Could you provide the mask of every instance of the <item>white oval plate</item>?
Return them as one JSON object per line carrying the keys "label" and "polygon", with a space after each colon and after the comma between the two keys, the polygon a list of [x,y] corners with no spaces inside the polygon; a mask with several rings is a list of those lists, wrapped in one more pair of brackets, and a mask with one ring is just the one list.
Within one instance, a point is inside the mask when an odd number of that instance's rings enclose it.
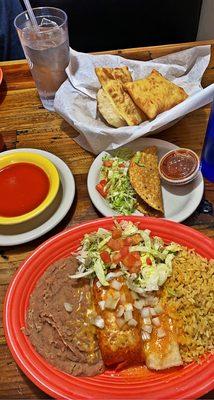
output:
{"label": "white oval plate", "polygon": [[[188,184],[183,186],[172,186],[162,182],[162,191],[165,215],[166,219],[177,222],[182,222],[192,214],[202,199],[204,188],[203,176],[200,171],[196,179]],[[87,183],[89,195],[95,207],[105,216],[111,216],[118,215],[118,213],[110,208],[106,201],[98,192],[95,187],[99,180],[99,173],[102,163],[103,156],[107,153],[111,154],[111,151],[106,152],[104,151],[97,156],[90,168],[88,175]],[[178,149],[179,147],[169,142],[157,139],[147,138],[141,138],[119,148],[129,148],[135,151],[141,150],[145,147],[155,145],[158,149],[158,157],[159,159],[170,150]],[[133,215],[142,215],[138,210]]]}
{"label": "white oval plate", "polygon": [[42,155],[50,160],[57,167],[60,177],[61,184],[62,188],[62,197],[59,205],[55,212],[44,222],[40,225],[33,229],[23,233],[9,234],[0,234],[0,246],[9,246],[21,244],[31,241],[43,235],[55,227],[64,217],[70,208],[72,204],[74,198],[75,192],[75,183],[73,175],[68,166],[58,157],[51,153],[41,150],[37,149],[25,148],[20,149],[16,149],[3,152],[2,155],[10,154],[17,152],[29,152],[38,154]]}

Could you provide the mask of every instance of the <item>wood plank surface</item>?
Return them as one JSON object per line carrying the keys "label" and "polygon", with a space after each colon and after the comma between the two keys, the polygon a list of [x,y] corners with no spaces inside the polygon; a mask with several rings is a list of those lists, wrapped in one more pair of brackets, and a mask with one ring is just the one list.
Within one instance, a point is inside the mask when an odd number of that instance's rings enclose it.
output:
{"label": "wood plank surface", "polygon": [[[86,183],[88,170],[95,156],[84,150],[72,139],[78,134],[68,123],[55,113],[51,113],[43,108],[40,101],[26,61],[20,61],[4,62],[0,64],[4,74],[3,82],[0,88],[0,132],[3,136],[7,149],[31,147],[38,148],[54,153],[65,161],[74,174],[76,186],[76,193],[74,202],[68,214],[60,224],[46,235],[30,243],[17,246],[0,248],[0,293],[1,311],[3,308],[3,302],[7,287],[20,263],[41,243],[45,240],[66,227],[83,221],[101,217],[92,204],[88,195]],[[0,399],[36,399],[49,397],[28,380],[15,363],[7,347],[1,320],[0,327]],[[179,146],[191,148],[200,155],[210,110],[210,105],[204,107],[189,114],[174,126],[167,130],[152,136],[169,141]],[[210,63],[203,77],[202,82],[204,88],[214,82],[214,41],[206,41],[163,46],[113,51],[108,53],[120,55],[124,57],[144,61],[199,45],[211,45],[211,56]],[[201,204],[192,216],[187,219],[184,223],[202,232],[210,237],[214,238],[214,215],[213,211],[214,195],[214,184],[205,181],[205,192],[204,197],[206,201]],[[210,393],[202,398],[213,398],[214,394]]]}

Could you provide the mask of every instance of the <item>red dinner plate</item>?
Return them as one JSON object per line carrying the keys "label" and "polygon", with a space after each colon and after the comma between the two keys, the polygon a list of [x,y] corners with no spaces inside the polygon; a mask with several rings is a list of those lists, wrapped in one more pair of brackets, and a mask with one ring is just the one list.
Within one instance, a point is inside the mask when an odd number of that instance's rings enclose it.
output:
{"label": "red dinner plate", "polygon": [[[75,226],[55,236],[42,244],[23,262],[9,286],[5,299],[4,310],[4,327],[8,345],[15,360],[24,373],[42,390],[53,397],[59,399],[100,399],[104,400],[129,399],[189,399],[196,398],[211,390],[213,386],[214,356],[210,355],[199,364],[193,363],[186,366],[160,372],[149,371],[144,367],[130,368],[120,372],[108,369],[104,374],[94,377],[74,377],[58,370],[49,364],[36,352],[22,329],[25,325],[25,317],[29,301],[29,297],[37,281],[49,265],[61,258],[67,256],[77,248],[84,234],[94,231],[100,227],[110,229],[113,225],[113,218],[103,218]],[[201,255],[209,259],[214,257],[214,241],[191,228],[174,222],[160,219],[133,216],[131,217],[118,217],[117,220],[125,219],[135,222],[140,222],[142,229],[149,228],[153,235],[160,235],[166,242],[173,241],[194,249]]]}

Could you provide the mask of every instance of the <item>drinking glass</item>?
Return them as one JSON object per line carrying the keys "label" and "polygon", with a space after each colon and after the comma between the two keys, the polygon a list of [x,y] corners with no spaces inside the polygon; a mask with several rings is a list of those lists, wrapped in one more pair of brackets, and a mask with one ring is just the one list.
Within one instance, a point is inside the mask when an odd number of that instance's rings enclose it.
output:
{"label": "drinking glass", "polygon": [[213,102],[210,114],[203,146],[201,157],[201,171],[204,177],[209,180],[209,181],[214,182],[214,102]]}
{"label": "drinking glass", "polygon": [[69,62],[69,43],[67,25],[67,16],[65,12],[59,9],[52,7],[39,7],[33,9],[36,20],[39,26],[38,29],[34,29],[29,18],[27,11],[20,14],[15,18],[14,23],[18,33],[22,46],[43,105],[46,108],[51,111],[55,110],[53,106],[55,94],[59,87],[67,78],[65,70]]}

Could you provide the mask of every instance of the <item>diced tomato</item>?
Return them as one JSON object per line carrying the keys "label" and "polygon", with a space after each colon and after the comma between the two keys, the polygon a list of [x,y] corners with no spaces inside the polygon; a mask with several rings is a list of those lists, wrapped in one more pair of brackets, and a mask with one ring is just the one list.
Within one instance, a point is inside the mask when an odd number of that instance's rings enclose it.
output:
{"label": "diced tomato", "polygon": [[131,237],[128,237],[124,239],[124,245],[129,246],[132,244],[132,240]]}
{"label": "diced tomato", "polygon": [[104,160],[103,163],[104,166],[107,167],[111,167],[113,163],[113,161],[109,160]]}
{"label": "diced tomato", "polygon": [[125,267],[127,267],[130,272],[132,273],[136,273],[140,271],[141,267],[141,260],[135,259],[137,258],[130,253],[123,259],[123,263]]}
{"label": "diced tomato", "polygon": [[110,248],[115,251],[116,251],[120,250],[123,246],[123,240],[122,238],[114,239],[113,240],[112,238],[108,241],[107,246]]}
{"label": "diced tomato", "polygon": [[125,246],[120,249],[121,258],[123,258],[128,255],[129,251],[129,247],[127,246]]}
{"label": "diced tomato", "polygon": [[115,239],[120,238],[122,234],[122,231],[119,229],[116,228],[112,230],[112,238]]}
{"label": "diced tomato", "polygon": [[140,258],[140,253],[137,251],[131,253],[135,258],[139,260]]}
{"label": "diced tomato", "polygon": [[105,186],[107,184],[107,180],[106,179],[102,179],[99,183],[100,184],[103,186]]}
{"label": "diced tomato", "polygon": [[131,237],[132,243],[131,241],[132,245],[136,245],[140,243],[142,240],[142,238],[140,234],[135,234],[132,236]]}
{"label": "diced tomato", "polygon": [[110,260],[114,263],[119,263],[121,260],[121,255],[119,251],[118,253],[116,253],[112,256],[112,260]]}
{"label": "diced tomato", "polygon": [[104,190],[104,186],[100,183],[99,182],[96,186],[96,190],[101,194],[101,196],[105,198],[107,196],[107,192],[108,191]]}
{"label": "diced tomato", "polygon": [[108,264],[109,263],[111,262],[110,254],[106,251],[104,251],[100,253],[100,256],[103,262]]}
{"label": "diced tomato", "polygon": [[125,163],[121,163],[120,162],[119,167],[125,167]]}
{"label": "diced tomato", "polygon": [[152,262],[150,258],[148,257],[147,256],[146,261],[147,265],[152,265]]}

